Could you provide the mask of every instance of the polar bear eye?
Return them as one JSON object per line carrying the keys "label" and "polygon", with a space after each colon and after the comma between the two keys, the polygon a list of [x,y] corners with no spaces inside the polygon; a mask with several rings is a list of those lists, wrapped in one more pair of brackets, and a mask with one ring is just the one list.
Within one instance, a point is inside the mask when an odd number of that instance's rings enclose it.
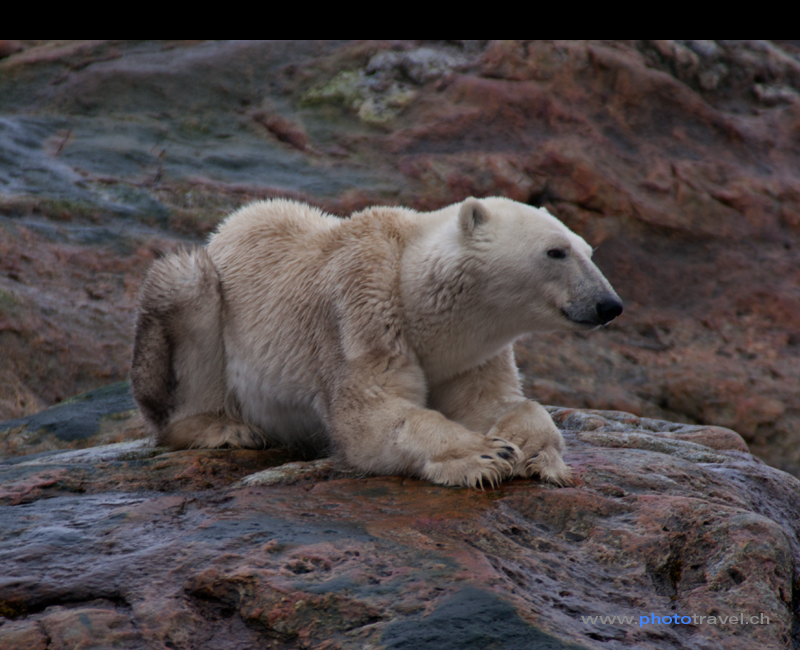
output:
{"label": "polar bear eye", "polygon": [[547,251],[547,255],[552,258],[557,259],[562,259],[566,257],[566,252],[562,249],[551,249]]}

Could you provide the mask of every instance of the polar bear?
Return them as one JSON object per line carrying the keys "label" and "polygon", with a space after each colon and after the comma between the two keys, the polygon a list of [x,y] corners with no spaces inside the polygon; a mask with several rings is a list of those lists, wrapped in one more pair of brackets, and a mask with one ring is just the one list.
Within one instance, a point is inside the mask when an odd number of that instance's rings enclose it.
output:
{"label": "polar bear", "polygon": [[622,302],[591,259],[592,247],[546,211],[503,198],[470,199],[427,214],[399,207],[371,207],[342,220],[303,203],[284,200],[261,201],[245,206],[222,222],[206,247],[171,255],[155,262],[143,286],[131,370],[133,394],[161,444],[176,448],[255,447],[290,445],[329,450],[351,467],[369,473],[413,475],[441,484],[481,487],[514,476],[535,476],[559,485],[570,483],[570,471],[562,460],[563,438],[543,406],[524,398],[511,344],[523,334],[546,330],[589,330],[606,324],[622,312]]}

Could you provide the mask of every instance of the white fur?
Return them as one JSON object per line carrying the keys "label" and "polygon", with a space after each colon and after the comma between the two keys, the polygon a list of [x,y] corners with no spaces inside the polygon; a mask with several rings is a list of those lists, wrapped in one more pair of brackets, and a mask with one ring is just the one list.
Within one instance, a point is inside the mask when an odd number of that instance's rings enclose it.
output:
{"label": "white fur", "polygon": [[[546,211],[500,198],[467,201],[427,214],[401,208],[370,208],[345,219],[334,218],[306,205],[282,200],[254,203],[239,210],[222,223],[206,249],[155,266],[144,288],[132,373],[134,393],[164,443],[176,446],[258,446],[269,443],[315,445],[326,442],[350,465],[370,472],[414,474],[444,484],[483,485],[518,474],[566,484],[570,473],[561,458],[563,440],[544,409],[522,396],[511,345],[522,333],[552,329],[589,329],[597,319],[598,304],[619,299],[591,260],[591,247]],[[203,264],[198,277],[176,272],[193,254]],[[159,386],[178,385],[160,402]],[[196,353],[186,351],[198,343],[206,347]],[[191,366],[191,379],[180,370]]]}

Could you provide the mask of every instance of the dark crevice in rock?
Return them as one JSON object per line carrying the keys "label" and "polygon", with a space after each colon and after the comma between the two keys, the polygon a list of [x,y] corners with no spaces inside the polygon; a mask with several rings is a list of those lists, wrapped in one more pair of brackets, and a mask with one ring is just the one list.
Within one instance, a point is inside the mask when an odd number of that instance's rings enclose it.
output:
{"label": "dark crevice in rock", "polygon": [[6,595],[0,594],[0,615],[12,620],[24,618],[37,614],[50,607],[58,606],[68,608],[77,608],[92,604],[109,604],[118,609],[130,609],[129,602],[118,592],[72,592],[65,592],[57,594],[36,594],[32,596]]}

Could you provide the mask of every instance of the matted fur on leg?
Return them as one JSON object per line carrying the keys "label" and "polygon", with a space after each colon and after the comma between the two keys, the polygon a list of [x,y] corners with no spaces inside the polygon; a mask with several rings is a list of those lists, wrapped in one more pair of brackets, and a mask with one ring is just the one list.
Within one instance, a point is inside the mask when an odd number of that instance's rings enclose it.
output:
{"label": "matted fur on leg", "polygon": [[222,301],[218,274],[205,249],[168,255],[154,264],[143,285],[140,309],[137,320],[131,374],[132,392],[149,424],[160,436],[173,423],[194,415],[223,411],[226,399],[224,346],[222,336]]}

